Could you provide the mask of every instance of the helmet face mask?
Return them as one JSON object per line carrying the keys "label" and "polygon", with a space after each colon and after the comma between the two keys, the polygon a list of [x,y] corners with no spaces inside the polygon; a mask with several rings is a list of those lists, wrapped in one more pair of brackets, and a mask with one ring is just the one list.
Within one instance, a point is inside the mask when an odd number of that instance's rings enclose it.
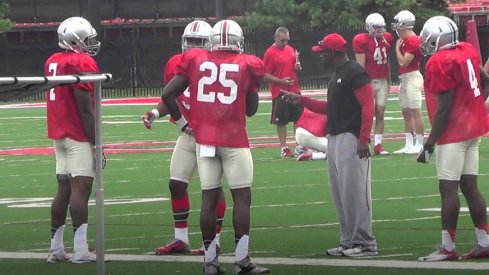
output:
{"label": "helmet face mask", "polygon": [[97,35],[96,31],[86,19],[79,17],[72,17],[63,21],[58,28],[57,32],[58,34],[58,44],[60,48],[74,52],[87,54],[91,56],[97,55],[100,49],[100,42],[95,39]]}
{"label": "helmet face mask", "polygon": [[456,24],[451,19],[444,16],[435,16],[426,21],[420,34],[421,40],[421,50],[424,56],[431,55],[439,50],[446,49],[454,47],[459,44],[458,35],[458,28]]}
{"label": "helmet face mask", "polygon": [[378,13],[373,13],[369,15],[368,15],[365,21],[366,30],[367,30],[370,36],[379,37],[383,37],[384,34],[386,30],[385,28],[386,24],[384,19],[383,16]]}
{"label": "helmet face mask", "polygon": [[243,32],[239,24],[232,20],[223,20],[216,23],[212,29],[211,34],[211,51],[221,50],[222,51],[231,51],[242,52],[243,50],[244,39]]}
{"label": "helmet face mask", "polygon": [[210,35],[212,28],[207,22],[199,20],[195,20],[187,25],[182,36],[182,52],[192,48],[199,48],[210,49]]}
{"label": "helmet face mask", "polygon": [[404,10],[398,13],[394,18],[394,22],[391,23],[391,26],[392,30],[396,31],[404,29],[410,29],[414,28],[415,22],[415,17],[410,11]]}

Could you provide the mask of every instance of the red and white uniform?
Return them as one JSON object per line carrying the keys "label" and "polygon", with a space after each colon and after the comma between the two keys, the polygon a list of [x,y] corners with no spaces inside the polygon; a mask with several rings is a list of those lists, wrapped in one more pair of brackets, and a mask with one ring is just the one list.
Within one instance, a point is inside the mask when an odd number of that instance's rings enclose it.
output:
{"label": "red and white uniform", "polygon": [[296,72],[295,66],[297,59],[297,53],[295,49],[288,45],[286,45],[283,49],[279,48],[272,44],[265,52],[263,61],[265,65],[265,72],[274,76],[280,79],[287,77],[290,77],[293,82],[291,86],[282,85],[275,83],[270,83],[271,93],[273,99],[279,96],[281,89],[291,92],[298,93],[300,94],[300,89],[298,85],[297,70]]}
{"label": "red and white uniform", "polygon": [[321,114],[313,112],[306,108],[305,107],[303,113],[297,122],[296,125],[297,128],[302,128],[306,130],[312,134],[317,137],[325,137],[327,134],[326,124],[327,122],[327,117],[325,114]]}
{"label": "red and white uniform", "polygon": [[[169,59],[165,66],[163,74],[163,79],[165,84],[169,83],[172,78],[177,74],[177,68],[181,61],[183,54],[181,53],[173,56]],[[190,95],[187,88],[182,95],[178,97],[176,101],[183,116],[188,120],[190,116],[189,111],[190,113]],[[171,122],[175,122],[171,117],[170,120]]]}
{"label": "red and white uniform", "polygon": [[400,46],[400,50],[403,55],[406,53],[410,53],[410,54],[414,55],[414,58],[410,64],[406,67],[400,67],[399,70],[399,74],[403,74],[419,70],[420,64],[421,58],[422,60],[422,55],[420,47],[421,43],[421,39],[419,36],[413,35],[403,40]]}
{"label": "red and white uniform", "polygon": [[471,44],[464,42],[460,42],[457,48],[437,51],[428,61],[426,67],[424,87],[426,96],[426,105],[430,121],[433,122],[434,117],[437,107],[437,94],[453,90],[453,95],[451,112],[447,127],[443,134],[437,141],[438,145],[463,141],[475,138],[483,135],[489,131],[489,123],[487,119],[487,113],[481,87],[479,68],[481,64],[481,60],[477,52]]}
{"label": "red and white uniform", "polygon": [[264,75],[263,62],[256,56],[223,51],[211,51],[200,49],[192,49],[185,52],[177,69],[177,74],[182,74],[189,80],[190,103],[192,110],[189,123],[194,131],[196,143],[201,144],[226,147],[243,148],[250,147],[246,130],[246,102],[247,92],[257,93],[260,81]]}
{"label": "red and white uniform", "polygon": [[365,54],[365,68],[369,74],[372,79],[387,79],[389,75],[389,54],[391,50],[391,46],[393,45],[393,38],[392,34],[385,32],[383,37],[381,38],[371,36],[367,33],[362,33],[355,35],[352,41],[353,49],[355,53],[361,54]]}
{"label": "red and white uniform", "polygon": [[[79,83],[75,84],[57,86],[47,91],[47,119],[48,137],[51,139],[63,139],[67,137],[76,141],[83,142],[89,142],[88,138],[85,133],[77,108],[73,92],[75,90],[82,90],[90,93],[92,97],[92,104],[94,104],[94,87],[93,83]],[[70,52],[54,53],[45,63],[45,76],[66,75],[77,75],[85,73],[99,73],[99,68],[93,58],[85,54]]]}

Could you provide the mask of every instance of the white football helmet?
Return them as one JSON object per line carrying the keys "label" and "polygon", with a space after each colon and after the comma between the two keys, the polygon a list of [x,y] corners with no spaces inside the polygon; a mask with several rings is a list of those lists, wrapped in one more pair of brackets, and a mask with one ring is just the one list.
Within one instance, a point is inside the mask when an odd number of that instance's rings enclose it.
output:
{"label": "white football helmet", "polygon": [[242,52],[243,50],[244,39],[243,32],[239,24],[232,20],[223,20],[216,23],[212,29],[211,34],[211,50],[213,51],[217,50]]}
{"label": "white football helmet", "polygon": [[91,56],[95,56],[99,52],[101,43],[94,38],[97,36],[96,30],[92,26],[86,19],[79,17],[71,17],[64,20],[57,29],[59,43],[57,44],[63,49],[70,50],[79,53],[83,53],[87,54]]}
{"label": "white football helmet", "polygon": [[210,34],[212,29],[211,25],[204,21],[200,20],[195,20],[187,25],[182,36],[182,52],[187,50],[191,48],[199,48],[210,49]]}
{"label": "white football helmet", "polygon": [[425,56],[434,54],[438,50],[451,48],[456,46],[459,42],[458,37],[458,28],[454,21],[444,16],[435,16],[426,21],[420,34],[421,40],[421,48],[422,52]]}
{"label": "white football helmet", "polygon": [[414,14],[407,10],[403,10],[398,13],[394,18],[394,22],[391,23],[391,28],[395,31],[403,29],[410,29],[414,28],[415,22],[415,18]]}
{"label": "white football helmet", "polygon": [[372,13],[366,17],[365,24],[367,32],[368,30],[369,35],[377,37],[383,37],[384,34],[386,30],[385,28],[386,24],[384,18],[381,14],[377,13]]}

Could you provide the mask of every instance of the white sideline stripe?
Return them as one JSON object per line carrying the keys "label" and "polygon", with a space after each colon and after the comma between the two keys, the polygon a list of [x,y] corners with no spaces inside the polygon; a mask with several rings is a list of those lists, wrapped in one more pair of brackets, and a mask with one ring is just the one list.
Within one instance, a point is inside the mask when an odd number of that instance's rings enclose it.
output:
{"label": "white sideline stripe", "polygon": [[[462,270],[489,270],[489,263],[471,262],[424,262],[393,260],[373,260],[373,257],[360,259],[327,259],[297,258],[282,258],[284,257],[263,258],[253,257],[253,261],[258,264],[269,265],[306,266],[328,266],[351,267],[376,267],[380,268],[433,269]],[[201,263],[203,260],[201,256],[167,256],[145,255],[133,255],[111,254],[105,254],[105,260],[110,261],[148,262],[184,262]],[[45,260],[48,253],[20,252],[0,252],[0,259],[40,259]],[[235,259],[234,256],[221,256],[218,260],[222,263],[233,264]]]}

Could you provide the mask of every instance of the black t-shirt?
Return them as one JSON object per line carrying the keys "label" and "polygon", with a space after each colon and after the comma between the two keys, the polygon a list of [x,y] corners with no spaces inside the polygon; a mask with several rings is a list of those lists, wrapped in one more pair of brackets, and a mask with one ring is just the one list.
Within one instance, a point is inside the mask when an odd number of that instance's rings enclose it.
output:
{"label": "black t-shirt", "polygon": [[349,61],[342,66],[338,68],[328,84],[328,114],[327,128],[330,135],[336,135],[348,132],[354,134],[358,139],[361,126],[361,115],[362,109],[355,95],[354,90],[366,84],[372,82],[368,74],[363,67],[354,61]]}

